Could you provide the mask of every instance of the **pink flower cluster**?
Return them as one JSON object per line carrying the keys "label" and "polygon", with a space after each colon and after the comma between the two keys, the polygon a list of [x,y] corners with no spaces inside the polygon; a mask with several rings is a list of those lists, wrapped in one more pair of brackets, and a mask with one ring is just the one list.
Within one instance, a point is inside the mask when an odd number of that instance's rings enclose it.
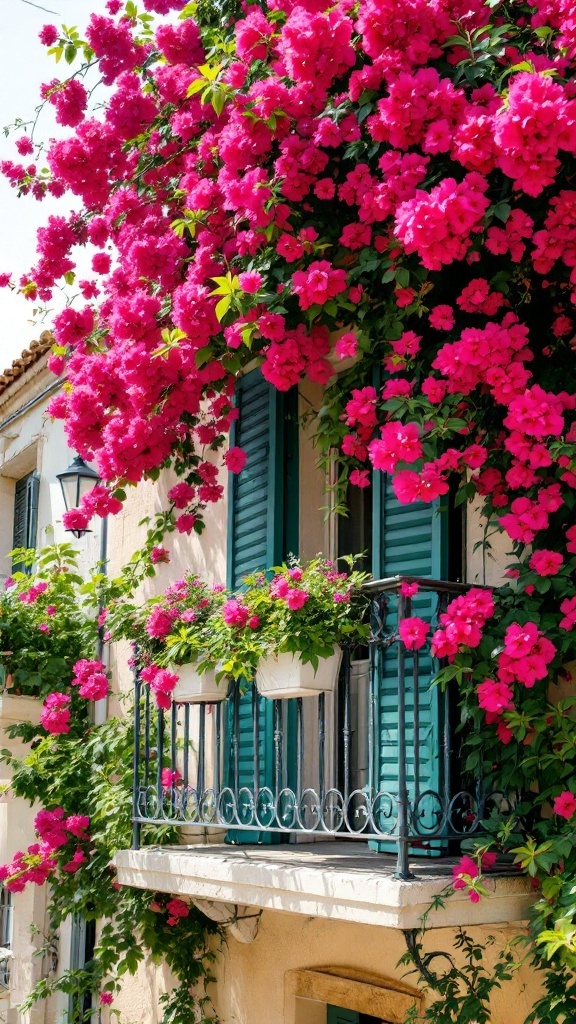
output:
{"label": "pink flower cluster", "polygon": [[108,680],[106,674],[105,666],[99,661],[82,659],[75,663],[73,669],[74,673],[74,677],[71,682],[71,686],[78,686],[78,691],[80,696],[88,700],[100,700],[104,698],[108,695]]}
{"label": "pink flower cluster", "polygon": [[439,658],[447,658],[450,662],[464,648],[475,648],[479,646],[485,624],[494,614],[495,607],[492,593],[487,589],[471,588],[467,593],[459,596],[449,603],[446,612],[441,613],[439,619],[442,626],[433,633],[431,644],[432,655]]}
{"label": "pink flower cluster", "polygon": [[[10,892],[22,892],[29,882],[42,886],[56,871],[60,863],[61,870],[74,874],[87,860],[86,854],[79,843],[88,841],[87,830],[91,822],[87,816],[78,814],[67,816],[60,806],[52,811],[44,810],[39,811],[34,820],[35,831],[40,841],[29,846],[26,852],[18,851],[14,856],[10,864],[0,866],[0,880]],[[62,864],[53,854],[69,845],[72,841],[76,846],[71,858]]]}
{"label": "pink flower cluster", "polygon": [[251,629],[257,629],[259,625],[259,620],[258,616],[251,614],[249,609],[236,598],[228,598],[225,603],[222,610],[222,616],[225,623],[231,627],[242,628],[246,626]]}
{"label": "pink flower cluster", "polygon": [[[290,585],[290,580],[284,576],[278,575],[271,581],[270,588],[270,593],[272,597],[284,601],[287,607],[291,611],[297,611],[304,607],[309,599],[309,594],[304,589]],[[302,575],[301,571],[297,569],[289,570],[288,574],[292,580],[298,583]]]}
{"label": "pink flower cluster", "polygon": [[476,903],[480,901],[482,893],[480,878],[481,873],[494,867],[497,857],[496,852],[484,852],[479,859],[464,855],[452,869],[453,887],[456,891],[461,890],[466,890],[471,902]]}
{"label": "pink flower cluster", "polygon": [[43,704],[41,715],[41,726],[53,735],[69,733],[70,729],[70,720],[71,716],[69,706],[71,699],[69,695],[58,692],[53,692],[47,696]]}
{"label": "pink flower cluster", "polygon": [[169,709],[171,705],[171,695],[178,681],[178,675],[160,667],[153,663],[141,669],[141,677],[144,682],[148,683],[153,694],[157,707],[164,709]]}

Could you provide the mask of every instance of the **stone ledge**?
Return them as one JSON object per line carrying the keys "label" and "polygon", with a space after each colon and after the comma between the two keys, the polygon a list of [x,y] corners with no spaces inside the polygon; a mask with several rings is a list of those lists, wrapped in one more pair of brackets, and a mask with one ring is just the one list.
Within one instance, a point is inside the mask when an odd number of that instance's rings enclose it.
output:
{"label": "stone ledge", "polygon": [[[335,842],[277,847],[212,845],[201,847],[151,847],[138,851],[119,851],[114,858],[120,884],[191,897],[258,908],[399,929],[418,928],[421,916],[449,882],[453,860],[414,861],[411,866],[418,874],[417,878],[407,881],[394,878],[395,858],[373,852],[356,844]],[[524,920],[534,898],[526,878],[515,875],[489,875],[484,883],[490,895],[473,905],[462,891],[451,895],[444,908],[432,911],[428,918],[428,928],[505,923]]]}

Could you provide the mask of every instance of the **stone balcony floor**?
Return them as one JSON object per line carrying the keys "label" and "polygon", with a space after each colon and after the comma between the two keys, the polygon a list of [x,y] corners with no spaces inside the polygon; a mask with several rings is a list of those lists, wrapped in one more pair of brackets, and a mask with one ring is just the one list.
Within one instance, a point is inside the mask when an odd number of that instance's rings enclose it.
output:
{"label": "stone balcony floor", "polygon": [[[206,901],[349,921],[399,929],[418,928],[421,917],[435,897],[449,885],[454,858],[411,858],[411,868],[417,877],[409,880],[395,878],[396,859],[394,855],[375,853],[365,843],[336,841],[255,846],[215,844],[182,846],[146,847],[138,851],[126,850],[117,852],[114,860],[121,884],[189,897],[196,901]],[[490,895],[473,905],[464,891],[452,892],[444,906],[431,912],[427,925],[436,928],[462,925],[504,923],[525,919],[534,898],[527,879],[510,869],[486,877],[485,886]]]}

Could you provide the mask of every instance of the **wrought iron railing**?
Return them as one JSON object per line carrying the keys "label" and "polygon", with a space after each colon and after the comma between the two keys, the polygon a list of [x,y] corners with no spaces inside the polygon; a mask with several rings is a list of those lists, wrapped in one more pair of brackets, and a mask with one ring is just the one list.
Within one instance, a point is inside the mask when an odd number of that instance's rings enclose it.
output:
{"label": "wrought iron railing", "polygon": [[[260,841],[264,835],[367,840],[380,852],[397,852],[397,875],[410,878],[409,857],[413,854],[439,856],[479,829],[493,801],[505,798],[484,794],[482,784],[465,778],[459,753],[463,737],[454,727],[456,706],[452,689],[430,685],[439,667],[428,645],[410,652],[398,639],[398,622],[414,614],[431,624],[430,636],[449,600],[469,588],[461,584],[403,576],[370,583],[366,588],[372,601],[371,636],[365,648],[346,647],[336,693],[288,700],[268,700],[252,684],[235,685],[226,700],[214,705],[172,704],[171,711],[156,710],[147,688],[135,674],[134,789],[134,846],[138,849],[142,824],[189,826],[189,832],[227,829],[227,841]],[[417,582],[419,591],[411,599],[401,594],[402,582]]]}
{"label": "wrought iron railing", "polygon": [[2,885],[0,885],[0,989],[5,989],[9,987],[10,977],[10,971],[12,955],[11,947],[12,935],[12,919],[13,915],[12,894]]}

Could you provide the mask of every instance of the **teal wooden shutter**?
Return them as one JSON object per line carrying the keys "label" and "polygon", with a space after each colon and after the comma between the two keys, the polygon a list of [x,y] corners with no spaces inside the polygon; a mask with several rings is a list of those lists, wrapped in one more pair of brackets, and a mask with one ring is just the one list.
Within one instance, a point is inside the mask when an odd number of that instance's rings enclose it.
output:
{"label": "teal wooden shutter", "polygon": [[326,1024],[359,1024],[360,1020],[360,1016],[358,1012],[337,1007],[332,1005],[327,1005],[327,1011]]}
{"label": "teal wooden shutter", "polygon": [[[384,473],[375,473],[373,484],[374,577],[382,579],[401,574],[446,580],[448,507],[446,498],[429,503],[401,504],[394,495],[391,477]],[[420,652],[418,681],[419,689],[419,723],[418,736],[414,735],[412,720],[414,704],[413,664],[410,652],[406,652],[407,772],[409,796],[414,799],[427,790],[442,792],[441,763],[440,753],[443,721],[443,703],[438,688],[429,686],[433,671],[430,655]],[[378,689],[377,698],[380,743],[377,747],[376,777],[379,789],[394,795],[398,790],[397,740],[398,736],[397,652],[394,646],[379,653]],[[435,594],[422,591],[412,599],[412,614],[429,621],[435,607]],[[437,840],[424,848],[415,847],[413,852],[432,854],[441,852],[441,845]],[[414,771],[414,752],[416,743],[419,749],[420,764],[417,780]],[[392,844],[375,842],[374,849],[389,851]],[[389,623],[394,624],[396,610],[391,600]]]}
{"label": "teal wooden shutter", "polygon": [[[70,955],[69,970],[74,971],[84,969],[93,958],[96,941],[96,922],[92,920],[88,921],[80,915],[74,914],[71,922]],[[84,1024],[92,1007],[92,993],[88,991],[80,995],[70,993],[68,1000],[68,1021],[72,1024]]]}
{"label": "teal wooden shutter", "polygon": [[[34,471],[16,482],[15,490],[14,507],[13,548],[36,548],[36,543],[38,508],[39,486],[40,480],[38,472]],[[12,570],[16,571],[25,568],[19,563],[13,563]]]}
{"label": "teal wooden shutter", "polygon": [[[239,413],[234,429],[233,442],[247,452],[246,468],[241,473],[230,477],[228,544],[228,586],[234,589],[241,587],[243,579],[247,574],[278,564],[289,552],[298,553],[298,479],[296,393],[284,395],[268,384],[257,369],[240,379],[237,386],[236,403]],[[252,703],[257,699],[259,707],[259,724],[258,789],[273,785],[273,701],[258,698],[250,685],[239,701],[237,731],[239,743],[238,786],[252,788],[255,780],[255,756],[252,726]],[[231,830],[228,838],[237,843],[278,842],[281,837],[277,834],[249,831]],[[227,743],[228,784],[233,783],[234,769],[231,746]],[[229,736],[233,723],[234,708],[229,706],[227,728]]]}

